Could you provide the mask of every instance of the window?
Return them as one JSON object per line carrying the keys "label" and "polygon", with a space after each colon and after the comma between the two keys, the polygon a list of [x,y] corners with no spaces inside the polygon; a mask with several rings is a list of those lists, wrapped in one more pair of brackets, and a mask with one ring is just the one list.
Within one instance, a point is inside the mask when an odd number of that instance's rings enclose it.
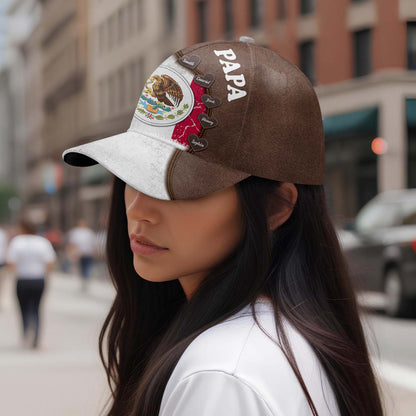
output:
{"label": "window", "polygon": [[138,61],[139,82],[140,93],[144,86],[145,80],[144,81],[144,76],[145,68],[144,70],[145,61],[143,56],[141,56]]}
{"label": "window", "polygon": [[108,105],[110,119],[113,116],[116,109],[116,88],[115,77],[113,74],[109,76],[108,83],[108,97],[107,95],[108,101]]}
{"label": "window", "polygon": [[117,33],[118,39],[118,44],[121,44],[123,41],[124,33],[124,27],[123,10],[121,9],[118,10],[117,19],[117,25],[118,31],[117,29],[118,35]]}
{"label": "window", "polygon": [[99,55],[102,55],[105,47],[105,25],[103,24],[102,23],[99,27]]}
{"label": "window", "polygon": [[314,57],[314,41],[308,41],[300,44],[300,68],[302,71],[309,79],[313,86],[315,83],[315,72]]}
{"label": "window", "polygon": [[354,40],[353,44],[354,48],[354,77],[358,77],[366,75],[371,73],[372,68],[371,61],[371,29],[364,29],[366,30],[361,30],[354,33]]}
{"label": "window", "polygon": [[261,25],[262,21],[263,7],[263,0],[250,0],[251,21],[251,25],[253,28],[257,28]]}
{"label": "window", "polygon": [[166,2],[166,8],[167,28],[170,33],[173,30],[174,26],[174,1],[172,0],[165,0]]}
{"label": "window", "polygon": [[103,80],[98,81],[98,103],[97,107],[99,112],[98,117],[99,121],[100,120],[104,118],[105,110],[105,90],[104,92],[105,85]]}
{"label": "window", "polygon": [[135,63],[134,66],[135,67],[134,74],[135,79],[133,83],[136,97],[138,99],[143,89],[145,80],[143,79],[144,77],[144,59],[142,55]]}
{"label": "window", "polygon": [[226,39],[230,40],[233,39],[233,20],[232,15],[233,17],[232,8],[232,0],[224,0],[224,7],[225,27],[225,31]]}
{"label": "window", "polygon": [[120,110],[124,108],[125,100],[126,96],[125,87],[125,73],[124,68],[120,68],[118,72],[118,110]]}
{"label": "window", "polygon": [[144,85],[143,74],[144,76],[144,58],[140,56],[140,58],[130,62],[128,70],[129,75],[128,76],[129,81],[128,82],[128,90],[129,100],[136,103],[139,101]]}
{"label": "window", "polygon": [[108,50],[111,50],[113,46],[114,39],[115,33],[115,17],[113,14],[108,20],[108,30],[107,34],[108,38],[107,37],[108,45]]}
{"label": "window", "polygon": [[129,91],[129,101],[133,103],[135,103],[139,100],[139,96],[141,92],[136,90],[136,83],[137,83],[136,79],[135,62],[131,61],[129,65],[129,71],[128,69],[129,75],[128,87]]}
{"label": "window", "polygon": [[316,3],[315,5],[315,0],[301,0],[301,15],[313,13],[315,11]]}
{"label": "window", "polygon": [[286,0],[277,0],[277,19],[280,20],[284,20],[286,17]]}
{"label": "window", "polygon": [[416,22],[412,21],[413,22],[407,22],[407,68],[410,70],[416,70]]}
{"label": "window", "polygon": [[199,33],[198,38],[199,36],[199,42],[203,42],[207,40],[207,18],[208,20],[207,11],[207,2],[205,1],[199,1],[197,4],[197,8],[199,27]]}
{"label": "window", "polygon": [[131,35],[133,33],[134,29],[134,9],[135,11],[133,0],[130,0],[127,5],[127,31],[128,35]]}
{"label": "window", "polygon": [[143,0],[136,0],[136,27],[139,32],[142,28],[144,24],[144,19],[143,4]]}

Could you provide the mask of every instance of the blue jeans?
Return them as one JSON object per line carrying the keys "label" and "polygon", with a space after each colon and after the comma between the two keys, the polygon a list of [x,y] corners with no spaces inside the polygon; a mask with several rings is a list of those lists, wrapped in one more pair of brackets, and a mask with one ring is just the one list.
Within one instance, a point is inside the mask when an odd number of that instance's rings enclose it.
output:
{"label": "blue jeans", "polygon": [[91,269],[93,265],[94,261],[94,259],[92,256],[84,255],[79,258],[80,264],[81,272],[83,279],[87,280],[90,276]]}

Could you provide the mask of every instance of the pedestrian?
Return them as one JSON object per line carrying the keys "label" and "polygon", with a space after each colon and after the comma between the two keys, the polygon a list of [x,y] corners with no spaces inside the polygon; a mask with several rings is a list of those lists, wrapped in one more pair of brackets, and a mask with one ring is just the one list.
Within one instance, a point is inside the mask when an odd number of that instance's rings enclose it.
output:
{"label": "pedestrian", "polygon": [[6,255],[8,243],[8,235],[6,231],[3,227],[0,227],[0,311],[2,308],[2,289],[6,275]]}
{"label": "pedestrian", "polygon": [[[22,218],[18,224],[18,235],[12,238],[9,245],[7,253],[7,263],[16,278],[16,293],[19,304],[22,322],[22,333],[21,342],[23,347],[38,348],[39,344],[40,319],[39,309],[44,290],[48,285],[48,280],[56,261],[56,254],[50,242],[44,237],[36,234],[36,227],[27,218]],[[32,328],[33,336],[29,335]]]}
{"label": "pedestrian", "polygon": [[83,291],[87,290],[88,281],[90,277],[92,268],[94,263],[94,256],[96,248],[96,235],[84,219],[79,219],[76,226],[68,232],[68,250],[72,258],[77,260],[82,279],[82,284],[81,288]]}
{"label": "pedestrian", "polygon": [[168,57],[147,80],[128,131],[65,150],[63,159],[74,167],[100,163],[114,175],[107,239],[107,260],[117,295],[100,334],[100,352],[112,389],[111,406],[106,415],[177,416],[309,416],[379,416],[383,414],[379,390],[370,358],[350,277],[326,203],[324,181],[324,138],[321,112],[315,91],[305,75],[294,65],[270,49],[254,44],[249,37],[237,41],[214,41],[190,46]]}

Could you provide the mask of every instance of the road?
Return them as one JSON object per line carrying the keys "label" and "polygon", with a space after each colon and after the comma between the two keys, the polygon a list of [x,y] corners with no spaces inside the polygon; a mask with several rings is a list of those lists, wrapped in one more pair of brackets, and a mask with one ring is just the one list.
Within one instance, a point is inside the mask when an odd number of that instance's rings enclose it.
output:
{"label": "road", "polygon": [[387,416],[414,416],[416,412],[416,319],[406,319],[390,318],[385,315],[382,308],[384,303],[382,295],[367,294],[359,298],[360,304],[367,307],[368,312],[361,315],[362,322],[373,363],[384,394],[383,397],[387,411]]}
{"label": "road", "polygon": [[[42,324],[39,350],[26,350],[20,347],[20,323],[13,279],[5,278],[0,297],[0,413],[9,416],[85,416],[99,416],[110,394],[98,352],[98,339],[99,333],[114,296],[114,291],[108,280],[93,278],[87,294],[81,291],[81,283],[77,276],[55,272],[41,303]],[[390,319],[378,311],[361,315],[372,358],[380,382],[387,411],[386,416],[414,416],[416,407],[416,320]],[[377,302],[369,296],[361,300],[377,306]]]}

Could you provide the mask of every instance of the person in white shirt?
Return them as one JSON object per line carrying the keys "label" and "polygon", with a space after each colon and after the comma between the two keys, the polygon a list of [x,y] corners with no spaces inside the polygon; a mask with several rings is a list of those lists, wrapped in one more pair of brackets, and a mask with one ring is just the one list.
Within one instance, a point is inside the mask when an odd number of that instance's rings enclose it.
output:
{"label": "person in white shirt", "polygon": [[[19,232],[10,242],[7,252],[6,260],[8,265],[16,277],[16,293],[20,308],[22,323],[22,343],[25,347],[38,348],[39,344],[40,317],[39,312],[40,303],[51,272],[53,270],[56,260],[56,254],[50,242],[45,238],[36,234],[36,228],[29,220],[22,218],[18,224]],[[34,332],[32,340],[30,340],[30,328],[33,327]]]}
{"label": "person in white shirt", "polygon": [[0,227],[0,311],[2,307],[2,292],[3,282],[5,278],[6,273],[6,255],[8,243],[8,236],[6,231],[4,228]]}
{"label": "person in white shirt", "polygon": [[100,334],[100,352],[113,395],[106,416],[383,416],[383,409],[375,375],[372,368],[351,280],[327,206],[324,182],[325,140],[318,98],[309,80],[296,66],[272,50],[254,43],[254,39],[243,37],[238,41],[206,42],[184,48],[170,56],[147,78],[128,131],[64,150],[63,160],[77,167],[100,163],[114,175],[108,226],[106,256],[116,295]]}
{"label": "person in white shirt", "polygon": [[96,250],[96,235],[93,230],[89,228],[87,223],[84,219],[80,219],[77,223],[76,227],[72,228],[68,233],[68,244],[67,249],[71,256],[77,260],[81,274],[82,280],[82,289],[87,290],[87,281],[89,280],[94,262],[94,258]]}

